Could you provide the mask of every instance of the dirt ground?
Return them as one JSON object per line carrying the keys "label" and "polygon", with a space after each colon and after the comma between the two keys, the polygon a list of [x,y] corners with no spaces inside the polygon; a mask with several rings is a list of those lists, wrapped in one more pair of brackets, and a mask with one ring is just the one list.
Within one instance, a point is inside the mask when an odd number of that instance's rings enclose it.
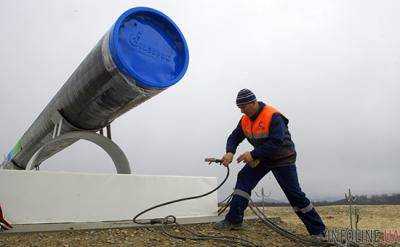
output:
{"label": "dirt ground", "polygon": [[[359,210],[360,217],[358,225],[358,228],[363,229],[376,229],[381,230],[400,229],[400,205],[359,205],[361,206],[356,206]],[[320,214],[328,228],[350,227],[348,212],[348,206],[341,205],[339,206],[325,206],[317,207],[317,210]],[[301,223],[290,207],[273,207],[265,210],[270,215],[281,217],[286,222],[289,224],[300,225]]]}
{"label": "dirt ground", "polygon": [[[162,234],[160,228],[139,228],[117,229],[92,230],[53,232],[34,233],[0,234],[0,246],[61,246],[65,247],[74,246],[237,246],[237,244],[217,242],[215,241],[184,241],[171,238]],[[212,224],[200,224],[187,226],[191,230],[202,234],[217,235],[227,235],[245,238],[261,246],[299,246],[299,244],[290,241],[267,228],[259,221],[246,221],[246,226],[243,230],[235,231],[217,231],[213,229]],[[359,229],[376,229],[381,231],[397,229],[400,234],[400,205],[396,206],[381,206],[359,206],[361,216],[358,225]],[[349,227],[348,210],[347,206],[324,206],[317,208],[328,229]],[[280,217],[281,221],[279,224],[299,234],[307,235],[304,227],[293,212],[290,207],[277,207],[275,208],[267,208],[265,211],[269,217]],[[182,229],[170,228],[168,231],[174,234],[183,234]]]}

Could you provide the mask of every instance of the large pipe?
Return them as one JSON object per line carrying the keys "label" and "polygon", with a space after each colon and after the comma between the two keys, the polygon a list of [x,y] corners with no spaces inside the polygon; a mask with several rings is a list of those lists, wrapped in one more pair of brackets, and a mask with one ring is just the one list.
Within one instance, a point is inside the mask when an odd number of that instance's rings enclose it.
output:
{"label": "large pipe", "polygon": [[[30,158],[42,145],[50,140],[55,126],[52,119],[58,111],[72,126],[83,130],[96,131],[103,128],[121,115],[176,83],[183,77],[187,69],[189,57],[187,45],[184,37],[174,22],[164,14],[154,9],[141,7],[131,9],[122,14],[111,28],[90,52],[13,148],[8,154],[3,164],[3,168],[14,169],[24,169]],[[39,158],[39,163],[72,144],[74,141],[69,141],[48,152],[42,154]]]}

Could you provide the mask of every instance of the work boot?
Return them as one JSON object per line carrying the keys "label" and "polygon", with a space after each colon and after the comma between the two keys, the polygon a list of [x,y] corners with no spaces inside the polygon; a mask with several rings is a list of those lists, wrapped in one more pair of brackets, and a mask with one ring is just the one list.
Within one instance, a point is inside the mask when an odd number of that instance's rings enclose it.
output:
{"label": "work boot", "polygon": [[321,234],[311,235],[310,235],[313,240],[320,242],[326,242],[328,241],[324,233],[319,233]]}
{"label": "work boot", "polygon": [[243,228],[243,224],[241,223],[232,223],[225,219],[223,220],[218,222],[214,224],[214,229],[219,230],[241,230]]}

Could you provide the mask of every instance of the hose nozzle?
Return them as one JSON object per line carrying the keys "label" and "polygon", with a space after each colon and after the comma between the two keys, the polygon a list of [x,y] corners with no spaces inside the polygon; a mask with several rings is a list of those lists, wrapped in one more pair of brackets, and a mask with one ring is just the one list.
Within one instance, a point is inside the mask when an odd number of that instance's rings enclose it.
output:
{"label": "hose nozzle", "polygon": [[208,162],[209,164],[216,163],[222,163],[222,159],[212,158],[205,158],[205,162]]}

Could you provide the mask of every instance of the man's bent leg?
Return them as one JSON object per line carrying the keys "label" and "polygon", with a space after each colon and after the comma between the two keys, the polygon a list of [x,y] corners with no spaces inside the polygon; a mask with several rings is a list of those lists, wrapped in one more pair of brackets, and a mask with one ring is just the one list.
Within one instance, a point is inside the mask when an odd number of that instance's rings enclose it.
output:
{"label": "man's bent leg", "polygon": [[234,224],[238,224],[243,222],[244,212],[248,205],[249,199],[251,192],[257,184],[269,171],[269,169],[261,163],[257,167],[253,168],[246,165],[240,170],[237,176],[237,180],[229,211],[225,218],[225,219]]}
{"label": "man's bent leg", "polygon": [[310,235],[315,235],[324,234],[325,230],[325,226],[322,220],[317,212],[314,208],[310,201],[300,187],[297,174],[296,167],[295,165],[290,165],[288,166],[273,168],[272,171],[275,177],[286,196],[289,201],[295,212],[302,221],[306,227]]}

